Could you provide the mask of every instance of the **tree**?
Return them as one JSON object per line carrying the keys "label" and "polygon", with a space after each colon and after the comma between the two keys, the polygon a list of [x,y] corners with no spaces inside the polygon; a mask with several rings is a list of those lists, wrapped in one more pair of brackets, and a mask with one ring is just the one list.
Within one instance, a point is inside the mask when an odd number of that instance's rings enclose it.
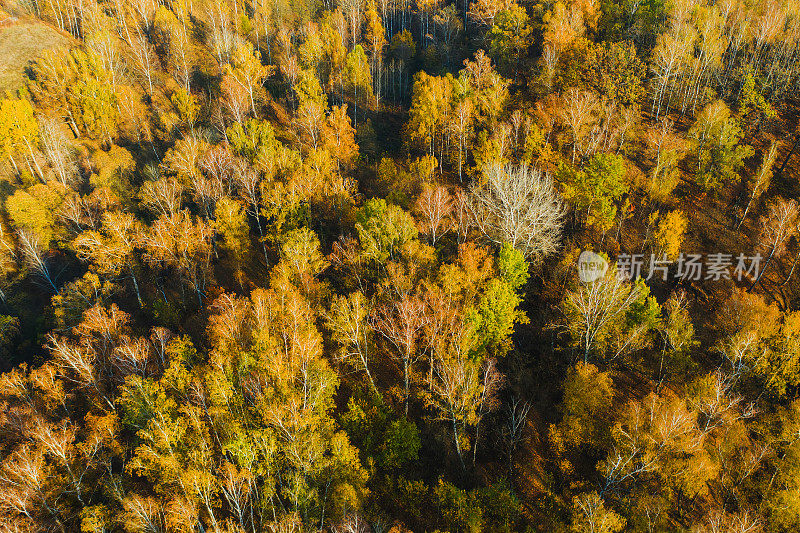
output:
{"label": "tree", "polygon": [[645,64],[638,57],[636,48],[632,42],[611,42],[605,41],[590,47],[587,61],[588,71],[584,77],[589,85],[600,94],[613,101],[626,106],[635,105],[640,102],[645,93],[643,82],[646,72]]}
{"label": "tree", "polygon": [[522,251],[531,262],[537,263],[555,251],[559,245],[564,210],[560,196],[556,191],[551,177],[537,169],[532,169],[523,164],[519,166],[507,166],[493,165],[484,170],[484,183],[476,182],[470,188],[470,204],[474,222],[487,239],[499,245],[508,243]]}
{"label": "tree", "polygon": [[356,214],[356,229],[364,256],[379,263],[384,263],[391,258],[395,258],[402,246],[406,243],[417,238],[418,231],[411,215],[400,208],[381,199],[371,199],[366,202]]}
{"label": "tree", "polygon": [[601,372],[594,364],[578,363],[568,369],[563,385],[563,399],[561,407],[562,417],[560,423],[550,426],[550,440],[559,455],[580,450],[603,449],[608,443],[611,436],[609,415],[611,411],[614,389],[610,375],[606,372]]}
{"label": "tree", "polygon": [[48,249],[40,242],[38,234],[28,229],[23,228],[18,230],[17,234],[22,255],[29,268],[43,280],[55,294],[58,294],[59,290],[56,284],[56,276],[51,270],[46,254]]}
{"label": "tree", "polygon": [[653,59],[651,67],[655,78],[653,85],[653,103],[650,111],[655,114],[656,120],[660,117],[663,109],[664,114],[668,114],[672,99],[672,88],[675,81],[687,61],[694,44],[694,35],[691,27],[687,24],[672,24],[667,31],[658,36],[653,54]]}
{"label": "tree", "polygon": [[130,51],[133,59],[133,63],[141,76],[147,81],[147,90],[149,95],[153,95],[153,83],[154,71],[158,69],[159,63],[155,49],[149,41],[145,32],[137,25],[135,28],[135,33],[132,37],[130,44]]}
{"label": "tree", "polygon": [[255,104],[255,95],[256,89],[260,87],[263,80],[271,75],[274,67],[270,66],[266,67],[261,63],[261,55],[259,51],[253,50],[252,45],[246,42],[239,42],[234,48],[231,54],[230,63],[225,66],[225,73],[233,78],[240,86],[246,90],[250,100],[251,110],[254,116],[257,116],[257,110]]}
{"label": "tree", "polygon": [[657,250],[656,255],[661,258],[664,254],[669,259],[675,261],[678,257],[682,243],[688,225],[688,221],[683,213],[678,210],[674,210],[667,213],[659,222],[655,234],[656,248]]}
{"label": "tree", "polygon": [[[452,426],[454,442],[462,469],[466,469],[464,458],[465,438],[464,432],[467,426],[476,424],[481,391],[480,372],[476,361],[471,360],[459,351],[446,357],[437,359],[434,365],[434,372],[436,377],[433,388],[433,403],[441,413],[442,418]],[[463,342],[463,339],[458,339],[456,343]]]}
{"label": "tree", "polygon": [[516,80],[518,67],[528,43],[529,37],[533,29],[529,24],[529,18],[524,8],[513,3],[508,10],[499,11],[494,18],[494,23],[487,35],[489,43],[489,53],[498,64],[502,65],[507,71],[512,71]]}
{"label": "tree", "polygon": [[158,216],[171,217],[177,214],[183,206],[183,196],[186,188],[176,179],[172,177],[166,177],[151,181],[146,181],[142,186],[140,194],[142,198],[142,204]]}
{"label": "tree", "polygon": [[[271,123],[256,119],[249,119],[243,123],[235,123],[226,130],[226,136],[235,154],[243,158],[255,168],[264,172],[271,178],[276,169],[278,157],[282,147],[281,142],[275,138],[275,131]],[[244,184],[240,184],[241,188],[249,190]],[[252,169],[243,169],[248,171]]]}
{"label": "tree", "polygon": [[34,155],[33,148],[37,146],[39,141],[39,128],[34,116],[33,107],[28,100],[20,99],[3,99],[0,103],[0,148],[0,156],[9,158],[14,168],[15,172],[19,173],[20,169],[15,158],[22,154],[30,168],[32,162],[37,166],[39,179],[45,180]]}
{"label": "tree", "polygon": [[510,10],[517,6],[512,0],[504,0],[500,2],[495,2],[484,0],[478,0],[469,4],[468,17],[477,23],[486,27],[492,27],[495,17],[504,10]]}
{"label": "tree", "polygon": [[41,147],[44,154],[55,178],[63,187],[72,187],[77,180],[78,169],[76,161],[74,147],[65,134],[63,121],[51,118],[38,118]]}
{"label": "tree", "polygon": [[457,104],[453,112],[453,117],[450,123],[450,129],[454,137],[455,135],[457,146],[457,164],[459,181],[463,183],[462,169],[468,153],[469,144],[473,131],[472,127],[473,119],[473,106],[471,100],[466,99]]}
{"label": "tree", "polygon": [[760,129],[761,122],[763,118],[775,118],[778,114],[771,104],[757,90],[754,76],[748,72],[745,76],[740,92],[741,95],[738,104],[738,112],[741,117],[746,118],[755,115],[751,120],[754,120],[756,127]]}
{"label": "tree", "polygon": [[464,22],[458,13],[458,9],[454,4],[449,4],[439,9],[434,17],[435,32],[439,39],[438,48],[444,52],[445,58],[445,63],[448,68],[451,66],[454,49],[464,29]]}
{"label": "tree", "polygon": [[140,307],[143,303],[136,275],[134,271],[136,263],[136,250],[139,245],[143,230],[141,223],[130,213],[121,212],[115,213],[107,212],[103,214],[102,227],[99,232],[92,230],[81,233],[75,240],[73,244],[81,259],[92,262],[94,266],[101,275],[108,277],[115,277],[126,272],[131,278]]}
{"label": "tree", "polygon": [[588,154],[585,141],[589,134],[593,131],[598,120],[600,104],[595,94],[590,91],[570,88],[564,98],[564,104],[560,117],[570,130],[572,141],[572,163],[574,164],[578,155],[584,156]]}
{"label": "tree", "polygon": [[627,280],[610,268],[603,277],[588,283],[582,283],[576,290],[568,292],[561,305],[561,309],[566,319],[566,325],[573,341],[582,350],[584,363],[588,363],[589,356],[594,353],[611,360],[641,348],[652,341],[651,336],[658,323],[659,308],[657,304],[641,278],[633,282]]}
{"label": "tree", "polygon": [[286,232],[282,239],[280,261],[273,271],[271,276],[274,286],[284,280],[289,282],[307,298],[316,304],[320,299],[322,289],[317,282],[316,277],[320,275],[329,264],[320,250],[320,242],[315,232],[306,227],[299,227]]}
{"label": "tree", "polygon": [[228,255],[235,272],[241,283],[243,276],[243,268],[250,249],[250,235],[246,212],[241,203],[228,197],[223,197],[216,203],[214,228],[221,234],[223,241],[222,247]]}
{"label": "tree", "polygon": [[590,492],[573,498],[571,513],[572,521],[571,531],[578,533],[617,533],[625,528],[626,522],[624,518],[612,510],[606,508],[603,501],[596,492]]}
{"label": "tree", "polygon": [[65,190],[61,185],[55,182],[50,182],[46,184],[37,184],[25,189],[19,189],[12,195],[6,199],[5,206],[14,227],[20,230],[24,230],[42,246],[47,250],[60,236],[58,221],[56,216],[64,200]]}
{"label": "tree", "polygon": [[459,79],[463,86],[471,90],[471,96],[476,114],[476,118],[479,124],[485,127],[494,127],[509,98],[509,81],[500,76],[494,69],[489,58],[481,49],[475,53],[474,60],[464,60],[464,68],[459,73]]}
{"label": "tree", "polygon": [[96,191],[103,190],[112,191],[115,196],[126,199],[133,194],[132,179],[136,164],[132,154],[126,149],[113,144],[108,150],[98,149],[92,152],[92,172],[89,177],[89,181]]}
{"label": "tree", "polygon": [[350,53],[348,53],[345,59],[345,78],[348,85],[353,91],[354,117],[353,123],[357,128],[358,120],[358,106],[359,98],[369,102],[373,92],[372,79],[369,66],[369,62],[365,52],[360,45],[356,45]]}
{"label": "tree", "polygon": [[368,4],[365,14],[365,25],[364,38],[367,43],[370,55],[373,86],[375,89],[375,103],[377,108],[379,103],[382,91],[383,69],[384,50],[387,46],[386,33],[383,23],[377,9],[375,1],[371,0]]}
{"label": "tree", "polygon": [[209,362],[222,373],[219,392],[231,397],[245,409],[243,418],[235,417],[225,404],[219,405],[220,421],[240,419],[243,425],[225,439],[235,462],[255,473],[256,468],[266,467],[272,476],[254,478],[258,492],[267,496],[263,503],[254,502],[260,512],[283,516],[282,504],[317,523],[325,517],[333,519],[359,503],[365,477],[356,453],[343,432],[337,431],[329,414],[339,380],[322,355],[322,338],[315,325],[315,313],[307,300],[291,285],[281,284],[269,290],[257,289],[247,301],[226,295],[217,299],[209,330],[215,347]]}
{"label": "tree", "polygon": [[704,446],[703,436],[698,425],[698,415],[688,408],[685,401],[667,392],[661,395],[651,394],[640,401],[630,402],[612,429],[613,444],[611,451],[598,468],[603,476],[603,493],[650,481],[652,490],[681,490],[690,497],[703,494],[708,490],[707,482],[714,476],[714,466]]}
{"label": "tree", "polygon": [[184,3],[176,5],[174,12],[161,4],[157,7],[153,19],[153,40],[158,52],[174,80],[188,92],[190,92],[192,63],[193,59],[192,47],[190,41],[191,21],[189,20],[188,5]]}
{"label": "tree", "polygon": [[302,71],[298,77],[297,83],[293,87],[298,99],[297,120],[302,129],[307,133],[311,140],[312,145],[315,149],[319,141],[327,108],[327,100],[317,79],[311,71]]}
{"label": "tree", "polygon": [[170,100],[175,108],[180,121],[189,126],[189,129],[193,132],[199,109],[199,105],[195,96],[183,88],[179,88],[171,95]]}
{"label": "tree", "polygon": [[419,298],[412,296],[403,296],[398,300],[392,303],[377,307],[373,316],[373,326],[394,348],[390,353],[395,360],[400,364],[403,377],[405,410],[407,415],[410,395],[410,378],[413,364],[420,358],[417,348],[418,340],[426,321],[423,304]]}
{"label": "tree", "polygon": [[200,220],[194,220],[186,209],[169,216],[163,216],[155,221],[143,237],[144,259],[151,264],[175,268],[183,280],[194,290],[200,305],[205,295],[212,253],[212,242],[213,232],[207,224]]}
{"label": "tree", "polygon": [[[447,123],[451,107],[453,87],[452,77],[435,77],[427,75],[423,70],[415,75],[412,91],[412,101],[409,113],[409,120],[406,128],[411,139],[426,147],[429,156],[435,157],[438,149],[440,155],[443,150],[445,138],[443,134]],[[437,135],[439,145],[437,147]]]}
{"label": "tree", "polygon": [[564,184],[564,196],[575,208],[579,212],[585,212],[585,220],[588,225],[594,225],[605,231],[612,226],[617,213],[617,208],[615,204],[628,190],[628,185],[625,178],[625,166],[623,158],[618,155],[605,153],[595,155],[584,168],[577,170],[573,169],[566,165],[562,165],[558,174],[559,181]]}
{"label": "tree", "polygon": [[738,170],[743,165],[743,161],[753,153],[752,146],[739,144],[743,134],[735,118],[731,117],[729,108],[720,99],[706,106],[698,115],[696,121],[689,131],[689,138],[693,141],[698,165],[697,181],[705,190],[714,190],[725,184],[729,183],[735,177]]}
{"label": "tree", "polygon": [[766,254],[767,259],[749,289],[751,290],[758,284],[774,258],[782,256],[785,251],[785,245],[791,237],[797,234],[798,204],[793,200],[786,200],[782,198],[777,198],[768,205],[766,214],[760,218],[760,228],[758,249]]}
{"label": "tree", "polygon": [[[778,397],[785,395],[788,388],[800,383],[800,339],[798,327],[800,316],[795,312],[781,313],[776,305],[765,302],[763,297],[739,289],[728,299],[719,313],[718,321],[722,336],[716,347],[725,359],[733,380],[745,380],[756,387],[758,391],[768,393]],[[728,318],[722,313],[736,313]]]}
{"label": "tree", "polygon": [[409,61],[415,56],[417,48],[411,33],[406,28],[401,31],[396,33],[392,37],[389,48],[389,54],[397,63],[397,88],[395,98],[404,98],[406,89],[408,83],[407,74]]}
{"label": "tree", "polygon": [[452,196],[446,188],[440,185],[432,185],[426,184],[415,205],[415,210],[419,215],[422,222],[423,231],[430,239],[431,246],[435,246],[438,238],[449,230],[451,223],[450,219],[453,208]]}
{"label": "tree", "polygon": [[756,173],[750,180],[752,189],[748,198],[748,202],[736,227],[737,231],[739,229],[746,218],[749,211],[752,205],[769,187],[772,174],[772,170],[777,154],[777,144],[773,142],[768,151],[764,153],[762,162]]}
{"label": "tree", "polygon": [[338,360],[365,372],[373,390],[377,393],[377,388],[369,368],[372,348],[372,330],[367,322],[371,312],[370,305],[361,292],[356,291],[347,296],[341,296],[332,302],[330,313],[327,318],[329,327],[333,334],[333,338],[339,347]]}
{"label": "tree", "polygon": [[103,66],[101,60],[92,52],[86,53],[80,50],[76,49],[71,52],[70,65],[74,72],[75,82],[68,85],[68,92],[67,100],[72,110],[71,114],[78,128],[92,138],[99,140],[105,144],[110,144],[117,133],[119,120],[119,111],[117,94],[112,81],[112,73]]}
{"label": "tree", "polygon": [[653,165],[648,186],[648,193],[654,200],[664,202],[676,187],[680,179],[678,164],[688,150],[687,142],[678,134],[674,133],[673,122],[665,117],[654,128],[648,129],[645,133],[645,138],[650,156],[653,161]]}
{"label": "tree", "polygon": [[797,472],[800,465],[800,442],[797,438],[800,409],[800,403],[796,400],[777,411],[775,415],[776,426],[773,444],[776,452],[771,465],[774,469],[774,475],[768,488],[771,489],[768,498],[768,515],[769,523],[786,530],[794,529],[800,522],[800,508],[794,495],[797,488]]}
{"label": "tree", "polygon": [[359,148],[355,138],[356,131],[353,127],[352,122],[347,114],[347,105],[342,106],[333,106],[330,111],[326,119],[326,126],[322,131],[322,142],[324,149],[331,153],[336,160],[338,165],[344,165],[348,167],[352,165],[358,156]]}

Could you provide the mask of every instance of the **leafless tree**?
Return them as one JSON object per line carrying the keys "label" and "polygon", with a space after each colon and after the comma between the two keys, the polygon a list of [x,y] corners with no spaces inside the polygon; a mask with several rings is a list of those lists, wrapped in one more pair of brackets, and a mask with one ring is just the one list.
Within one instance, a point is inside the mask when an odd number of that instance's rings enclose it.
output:
{"label": "leafless tree", "polygon": [[182,197],[184,190],[183,185],[175,179],[171,178],[163,178],[155,181],[146,181],[142,188],[142,199],[144,204],[155,213],[163,217],[171,218],[182,208]]}
{"label": "leafless tree", "polygon": [[138,72],[147,82],[147,90],[149,95],[153,95],[153,72],[157,70],[160,66],[158,58],[155,49],[148,39],[147,34],[136,25],[136,33],[131,37],[130,50],[132,57],[132,62]]}
{"label": "leafless tree", "polygon": [[578,154],[584,154],[584,140],[592,129],[597,125],[600,114],[601,104],[596,95],[590,91],[570,88],[564,96],[564,104],[561,110],[561,119],[570,131],[572,146],[572,159],[573,165]]}
{"label": "leafless tree", "polygon": [[498,244],[508,243],[522,251],[531,262],[536,263],[558,249],[565,212],[560,194],[556,191],[551,176],[524,164],[503,166],[496,164],[485,170],[483,182],[475,182],[470,189],[470,210],[475,224],[489,240]]}
{"label": "leafless tree", "polygon": [[338,525],[333,527],[333,533],[370,533],[372,529],[366,520],[358,514],[351,514],[344,517]]}
{"label": "leafless tree", "polygon": [[701,533],[760,533],[763,529],[763,525],[757,517],[753,516],[747,511],[741,513],[729,514],[723,511],[713,511],[707,518],[707,526],[697,530]]}
{"label": "leafless tree", "polygon": [[777,155],[777,143],[773,142],[768,150],[763,157],[762,163],[752,181],[752,189],[746,207],[736,228],[738,230],[744,221],[754,201],[758,199],[760,195],[764,193],[769,186],[770,180],[772,176],[772,168]]}
{"label": "leafless tree", "polygon": [[797,233],[798,205],[796,201],[779,198],[769,204],[767,214],[761,217],[758,250],[766,252],[767,260],[748,290],[752,290],[760,281],[764,273],[768,268],[773,258],[782,256],[785,251],[788,240]]}
{"label": "leafless tree", "polygon": [[424,303],[416,297],[407,296],[389,305],[379,306],[373,315],[372,320],[373,327],[393,345],[392,355],[402,367],[404,379],[405,403],[406,413],[408,410],[410,369],[420,356],[417,350],[418,337],[426,323],[426,318],[424,312]]}
{"label": "leafless tree", "polygon": [[518,444],[521,439],[522,435],[530,408],[530,403],[526,401],[522,401],[518,396],[513,396],[507,407],[507,422],[503,432],[507,445],[507,451],[509,463],[509,471],[511,472],[514,462],[513,458]]}
{"label": "leafless tree", "polygon": [[438,238],[450,229],[450,218],[453,207],[452,197],[447,189],[440,185],[435,186],[426,186],[423,190],[415,206],[416,210],[419,214],[424,228],[422,232],[428,234],[432,246],[435,246]]}
{"label": "leafless tree", "polygon": [[55,294],[58,294],[59,290],[55,283],[55,277],[51,270],[46,257],[46,251],[40,242],[38,237],[34,232],[21,228],[18,232],[18,240],[22,255],[31,270],[36,274],[43,279],[46,284],[52,289]]}
{"label": "leafless tree", "polygon": [[49,117],[39,117],[39,131],[42,150],[57,180],[65,187],[71,187],[76,180],[78,169],[75,159],[73,147],[62,129],[63,122],[57,119]]}

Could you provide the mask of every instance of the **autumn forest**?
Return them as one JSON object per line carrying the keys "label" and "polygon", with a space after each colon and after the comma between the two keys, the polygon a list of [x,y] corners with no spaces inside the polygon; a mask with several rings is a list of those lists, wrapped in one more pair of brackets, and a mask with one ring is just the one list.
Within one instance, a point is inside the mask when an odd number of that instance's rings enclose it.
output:
{"label": "autumn forest", "polygon": [[800,63],[800,0],[0,0],[0,532],[173,533],[647,532],[766,533],[800,531]]}

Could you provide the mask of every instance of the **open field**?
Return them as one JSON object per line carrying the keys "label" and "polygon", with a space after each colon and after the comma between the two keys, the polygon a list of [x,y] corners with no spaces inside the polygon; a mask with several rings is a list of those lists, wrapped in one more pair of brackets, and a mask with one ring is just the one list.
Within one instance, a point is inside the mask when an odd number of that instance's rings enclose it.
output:
{"label": "open field", "polygon": [[68,38],[55,29],[41,22],[19,20],[12,22],[8,21],[0,27],[0,93],[8,91],[15,91],[23,85],[25,79],[24,72],[26,67],[43,51],[66,43]]}

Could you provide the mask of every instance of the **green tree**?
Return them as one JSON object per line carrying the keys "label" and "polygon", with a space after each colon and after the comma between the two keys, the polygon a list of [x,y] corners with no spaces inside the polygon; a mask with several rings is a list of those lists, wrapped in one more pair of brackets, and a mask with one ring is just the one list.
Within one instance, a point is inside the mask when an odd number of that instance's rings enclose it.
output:
{"label": "green tree", "polygon": [[746,144],[740,144],[743,134],[736,119],[731,116],[730,110],[723,101],[717,100],[704,108],[698,115],[694,124],[690,129],[688,134],[694,145],[694,149],[697,159],[697,168],[696,181],[706,190],[717,190],[722,186],[733,182],[739,169],[744,165],[744,159],[753,154],[753,148]]}
{"label": "green tree", "polygon": [[494,24],[487,34],[487,39],[489,43],[489,55],[508,72],[512,72],[515,79],[519,66],[529,42],[529,39],[533,29],[529,22],[529,18],[524,8],[516,4],[512,4],[510,9],[499,11],[494,19]]}
{"label": "green tree", "polygon": [[278,155],[282,145],[276,138],[274,128],[269,122],[256,119],[249,119],[243,124],[237,122],[230,126],[225,133],[235,153],[244,158],[252,165],[265,171],[268,175],[274,172]]}
{"label": "green tree", "polygon": [[417,458],[421,445],[419,430],[414,422],[405,418],[396,416],[378,393],[373,390],[358,388],[348,401],[347,410],[341,415],[342,426],[359,449],[364,462],[375,461],[381,469],[396,470]]}
{"label": "green tree", "polygon": [[559,170],[558,179],[563,185],[565,198],[572,204],[578,213],[585,213],[584,219],[586,224],[606,231],[613,225],[617,212],[617,203],[628,190],[629,186],[626,179],[626,172],[624,160],[621,156],[603,152],[592,157],[586,166],[577,170],[563,163]]}
{"label": "green tree", "polygon": [[497,265],[501,278],[508,284],[512,290],[517,291],[524,287],[529,278],[529,264],[525,259],[523,252],[506,243],[501,246],[498,252]]}
{"label": "green tree", "polygon": [[356,215],[356,230],[365,256],[379,263],[385,263],[388,259],[396,257],[401,247],[406,243],[418,238],[418,231],[412,216],[402,209],[381,199],[370,199],[359,210]]}

